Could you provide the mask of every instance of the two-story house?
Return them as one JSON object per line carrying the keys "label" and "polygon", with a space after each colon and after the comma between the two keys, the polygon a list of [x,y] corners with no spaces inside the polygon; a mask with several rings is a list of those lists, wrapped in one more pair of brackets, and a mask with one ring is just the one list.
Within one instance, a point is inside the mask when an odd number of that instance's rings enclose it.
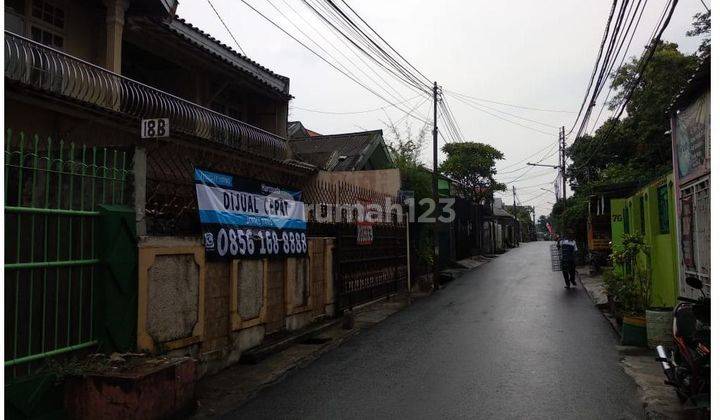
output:
{"label": "two-story house", "polygon": [[[297,186],[312,169],[310,165],[293,162],[286,138],[290,79],[275,73],[224,45],[174,14],[177,2],[168,0],[12,0],[5,4],[6,30],[5,34],[6,128],[32,135],[116,147],[132,150],[135,162],[147,161],[147,168],[134,168],[138,186],[142,189],[143,176],[137,170],[145,171],[147,197],[136,197],[135,208],[147,208],[147,219],[138,224],[140,232],[176,233],[193,231],[191,217],[180,217],[194,212],[191,165],[213,167],[258,179]],[[150,118],[170,118],[170,140],[150,142],[140,140],[140,120]],[[215,155],[220,150],[233,151],[234,163]]]}
{"label": "two-story house", "polygon": [[[14,186],[5,194],[5,273],[11,281],[5,282],[6,344],[10,350],[5,357],[6,384],[41,373],[44,360],[110,349],[101,343],[111,343],[115,348],[134,349],[136,335],[157,343],[160,351],[176,350],[208,360],[221,356],[223,364],[270,333],[287,327],[285,316],[291,309],[284,284],[287,279],[303,278],[304,261],[205,262],[197,206],[194,168],[209,169],[292,189],[301,189],[316,167],[293,159],[286,135],[290,80],[241,55],[175,15],[176,0],[9,0],[5,2],[5,184]],[[28,415],[40,404],[21,389],[7,393],[6,403]],[[169,119],[169,136],[141,138],[141,120]],[[105,222],[107,204],[114,205],[116,224]],[[303,289],[296,294],[302,298],[309,294]],[[253,315],[254,323],[242,322]]]}

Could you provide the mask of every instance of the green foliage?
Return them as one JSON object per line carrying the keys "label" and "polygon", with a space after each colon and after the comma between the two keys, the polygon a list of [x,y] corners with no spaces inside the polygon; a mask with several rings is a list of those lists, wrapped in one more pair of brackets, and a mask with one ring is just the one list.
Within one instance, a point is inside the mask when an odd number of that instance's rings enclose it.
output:
{"label": "green foliage", "polygon": [[549,218],[551,224],[557,233],[565,232],[570,229],[575,232],[576,239],[581,238],[584,231],[587,218],[587,200],[584,196],[578,195],[574,195],[566,200],[564,205],[562,200],[555,203]]}
{"label": "green foliage", "polygon": [[517,217],[518,221],[525,223],[532,224],[532,218],[531,214],[533,210],[531,206],[516,206],[515,209],[510,208],[510,212]]}
{"label": "green foliage", "polygon": [[420,162],[420,156],[426,140],[428,130],[427,126],[423,126],[415,134],[412,130],[411,126],[407,123],[402,133],[393,123],[387,123],[388,134],[386,135],[387,145],[394,162],[400,171],[404,186],[406,188],[414,191],[416,200],[424,198],[432,197],[432,176],[427,170],[423,168]]}
{"label": "green foliage", "polygon": [[549,221],[548,217],[546,215],[542,215],[538,217],[537,224],[537,232],[540,233],[548,233],[547,225],[546,225]]}
{"label": "green foliage", "polygon": [[710,55],[711,45],[711,41],[710,37],[711,31],[711,15],[710,11],[703,13],[698,13],[694,15],[691,29],[686,32],[686,36],[705,36],[698,49],[697,55],[702,56]]}
{"label": "green foliage", "polygon": [[[388,147],[391,155],[400,172],[404,188],[414,191],[416,203],[422,199],[432,197],[432,174],[421,166],[420,157],[426,138],[428,129],[424,125],[418,132],[414,133],[410,125],[406,123],[405,129],[401,132],[394,124],[386,124],[388,131],[386,137]],[[416,224],[418,239],[414,247],[413,251],[425,265],[432,266],[434,257],[432,224]],[[416,214],[422,213],[425,208],[416,208]]]}
{"label": "green foliage", "polygon": [[420,240],[418,248],[416,251],[417,255],[422,262],[428,266],[432,266],[434,263],[433,240],[433,236],[432,225],[428,224],[420,224]]}
{"label": "green foliage", "polygon": [[644,241],[643,236],[639,233],[623,234],[622,242],[622,246],[615,250],[610,257],[611,261],[617,266],[623,268],[624,274],[616,289],[616,295],[624,310],[629,313],[634,314],[642,314],[649,305],[650,300],[651,272],[640,267],[638,263],[638,257],[643,254],[649,261],[650,255],[650,248]]}
{"label": "green foliage", "polygon": [[617,274],[614,270],[610,269],[603,270],[603,288],[608,296],[610,296],[617,300],[621,292],[621,289],[623,285],[623,276]]}
{"label": "green foliage", "polygon": [[[607,120],[593,133],[578,138],[567,150],[567,155],[572,162],[567,169],[567,177],[578,204],[587,202],[586,198],[596,186],[627,182],[646,183],[671,169],[672,150],[670,136],[665,134],[669,129],[669,122],[665,114],[667,108],[692,74],[698,63],[698,58],[693,55],[685,55],[678,50],[677,43],[660,42],[626,108],[626,116],[619,121]],[[644,57],[633,57],[612,75],[611,87],[614,94],[608,104],[610,109],[616,109],[621,105],[636,80],[640,65]],[[571,227],[578,231],[584,229],[586,218],[579,217],[587,211],[568,203],[568,211],[574,212],[561,218],[562,208],[555,207],[552,214],[553,226]]]}
{"label": "green foliage", "polygon": [[457,182],[462,195],[476,203],[482,203],[492,199],[493,191],[504,191],[506,188],[504,184],[496,182],[493,176],[497,173],[495,162],[503,158],[503,154],[498,150],[487,144],[472,142],[446,143],[442,149],[448,157],[440,166],[440,171],[444,174]]}
{"label": "green foliage", "polygon": [[637,266],[637,257],[642,254],[643,254],[649,257],[650,253],[650,247],[645,244],[643,235],[639,233],[628,233],[623,235],[622,240],[621,248],[613,252],[610,257],[613,263],[620,266],[625,266],[629,265],[631,269]]}

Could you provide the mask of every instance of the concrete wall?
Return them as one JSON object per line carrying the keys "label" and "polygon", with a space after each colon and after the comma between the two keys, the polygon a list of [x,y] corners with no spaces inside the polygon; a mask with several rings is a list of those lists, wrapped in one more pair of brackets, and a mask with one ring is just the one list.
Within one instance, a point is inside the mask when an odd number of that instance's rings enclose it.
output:
{"label": "concrete wall", "polygon": [[301,258],[218,261],[206,261],[200,238],[162,237],[142,237],[139,242],[138,349],[145,352],[192,356],[200,359],[199,370],[201,375],[219,370],[237,362],[244,351],[261,344],[267,334],[281,330],[291,331],[301,329],[318,319],[334,315],[332,257],[334,238],[310,238],[308,242],[308,256]]}
{"label": "concrete wall", "polygon": [[334,184],[338,182],[343,182],[395,197],[401,188],[401,180],[399,168],[388,169],[361,171],[340,171],[334,172],[320,171],[317,176],[317,180]]}

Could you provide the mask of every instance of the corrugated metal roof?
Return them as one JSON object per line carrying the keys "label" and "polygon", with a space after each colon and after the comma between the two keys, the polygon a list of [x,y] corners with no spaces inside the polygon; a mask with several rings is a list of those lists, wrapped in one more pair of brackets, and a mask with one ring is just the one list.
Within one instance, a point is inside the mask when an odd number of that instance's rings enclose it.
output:
{"label": "corrugated metal roof", "polygon": [[290,140],[290,146],[294,153],[307,162],[330,171],[350,171],[360,169],[367,159],[383,141],[382,130],[316,136]]}

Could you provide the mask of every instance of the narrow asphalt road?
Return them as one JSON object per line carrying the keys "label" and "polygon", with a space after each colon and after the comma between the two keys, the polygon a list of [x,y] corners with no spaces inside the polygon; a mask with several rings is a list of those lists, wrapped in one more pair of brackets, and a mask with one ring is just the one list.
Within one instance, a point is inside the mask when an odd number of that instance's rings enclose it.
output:
{"label": "narrow asphalt road", "polygon": [[598,419],[643,418],[643,413],[634,382],[621,370],[614,334],[581,288],[566,290],[560,273],[551,272],[548,241],[524,244],[450,283],[438,293],[415,304],[349,341],[278,384],[262,392],[227,418],[554,418]]}

